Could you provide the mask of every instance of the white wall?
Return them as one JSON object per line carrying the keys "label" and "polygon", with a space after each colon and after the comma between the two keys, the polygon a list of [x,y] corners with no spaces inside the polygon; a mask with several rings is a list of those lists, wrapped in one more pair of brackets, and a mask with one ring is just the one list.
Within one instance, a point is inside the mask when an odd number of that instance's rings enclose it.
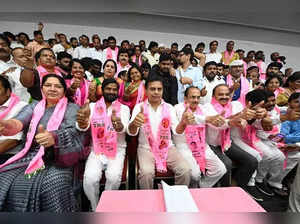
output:
{"label": "white wall", "polygon": [[[216,35],[204,36],[204,35],[182,34],[185,32],[184,27],[180,29],[176,28],[174,29],[176,33],[168,33],[160,32],[143,30],[114,28],[76,25],[72,25],[49,23],[44,23],[45,27],[44,32],[45,39],[52,37],[55,32],[63,32],[69,37],[73,36],[77,37],[84,33],[90,36],[96,33],[99,34],[102,39],[108,36],[112,35],[116,37],[118,42],[125,39],[136,43],[142,39],[146,40],[146,44],[147,46],[150,40],[155,40],[169,46],[173,42],[178,42],[181,48],[186,43],[190,43],[194,46],[199,42],[203,41],[207,45],[206,50],[207,50],[209,42],[215,39],[219,41],[219,51],[224,51],[226,43],[229,39],[228,37],[224,38],[221,33],[216,30]],[[295,70],[300,70],[299,55],[300,51],[300,47],[277,44],[280,40],[276,41],[277,43],[266,43],[257,41],[259,32],[253,33],[251,27],[246,34],[249,36],[248,40],[240,40],[237,38],[230,38],[235,40],[235,49],[241,48],[245,50],[246,52],[250,50],[264,50],[266,57],[266,63],[270,61],[269,56],[272,52],[277,51],[282,55],[287,56],[287,67],[291,67]],[[0,21],[0,31],[9,31],[13,33],[26,32],[32,36],[32,31],[36,29],[36,24],[29,22],[22,22]],[[238,38],[241,34],[237,32],[237,27],[232,27],[232,37],[237,36]],[[281,38],[275,32],[273,37],[266,37],[272,39]],[[256,41],[251,41],[251,35],[253,36]],[[230,31],[227,27],[226,32]],[[244,27],[242,31],[246,31]],[[264,34],[264,30],[260,33]],[[285,36],[284,32],[282,36]],[[265,37],[261,39],[267,39]],[[289,43],[285,41],[284,43]]]}

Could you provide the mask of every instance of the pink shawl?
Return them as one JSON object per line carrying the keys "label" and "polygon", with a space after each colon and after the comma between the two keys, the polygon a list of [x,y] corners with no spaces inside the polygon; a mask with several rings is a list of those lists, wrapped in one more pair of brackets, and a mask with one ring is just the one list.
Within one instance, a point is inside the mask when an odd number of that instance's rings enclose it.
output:
{"label": "pink shawl", "polygon": [[10,100],[8,107],[3,111],[0,114],[0,120],[3,120],[12,109],[16,104],[20,101],[18,96],[17,96],[13,93],[11,93]]}
{"label": "pink shawl", "polygon": [[[241,87],[240,85],[241,90],[240,92],[240,96],[238,100],[244,107],[246,106],[245,99],[246,94],[248,93],[250,84],[249,84],[248,80],[244,77],[241,76],[240,78],[241,82]],[[227,84],[229,87],[233,86],[233,82],[232,77],[229,73],[227,76]]]}

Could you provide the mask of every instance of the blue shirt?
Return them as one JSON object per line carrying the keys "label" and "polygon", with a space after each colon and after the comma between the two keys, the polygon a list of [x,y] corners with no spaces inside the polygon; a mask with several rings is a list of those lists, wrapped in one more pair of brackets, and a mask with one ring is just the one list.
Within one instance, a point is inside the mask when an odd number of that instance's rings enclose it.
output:
{"label": "blue shirt", "polygon": [[286,121],[281,124],[281,128],[280,133],[284,135],[285,137],[284,139],[285,143],[289,144],[293,144],[299,142],[300,142],[300,120],[296,120],[298,121]]}
{"label": "blue shirt", "polygon": [[187,84],[183,85],[180,81],[181,78],[184,77],[192,78],[193,82],[192,86],[196,86],[197,87],[201,90],[204,86],[204,82],[203,78],[202,69],[201,67],[194,67],[191,65],[185,70],[187,71],[182,71],[184,70],[180,68],[176,70],[176,75],[178,82],[178,102],[180,103],[184,101],[184,91],[191,85]]}

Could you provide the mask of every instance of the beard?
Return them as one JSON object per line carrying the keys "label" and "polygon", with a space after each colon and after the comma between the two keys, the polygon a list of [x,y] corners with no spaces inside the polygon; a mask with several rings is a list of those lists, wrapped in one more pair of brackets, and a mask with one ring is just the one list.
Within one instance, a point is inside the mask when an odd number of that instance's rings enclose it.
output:
{"label": "beard", "polygon": [[111,103],[117,99],[118,97],[118,95],[116,94],[105,94],[104,92],[103,96],[105,100],[106,101]]}
{"label": "beard", "polygon": [[213,81],[216,75],[217,74],[211,73],[210,73],[206,75],[207,80],[211,82],[212,81]]}

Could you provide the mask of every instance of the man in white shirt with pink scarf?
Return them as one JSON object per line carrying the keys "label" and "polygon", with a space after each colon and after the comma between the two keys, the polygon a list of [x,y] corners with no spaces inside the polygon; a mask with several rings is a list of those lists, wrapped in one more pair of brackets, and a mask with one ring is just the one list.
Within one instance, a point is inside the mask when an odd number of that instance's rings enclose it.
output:
{"label": "man in white shirt with pink scarf", "polygon": [[153,189],[153,181],[155,174],[155,170],[162,172],[167,172],[167,167],[175,173],[175,185],[190,185],[190,180],[191,170],[189,165],[175,147],[171,138],[171,130],[174,135],[179,135],[183,133],[186,125],[193,121],[190,116],[184,116],[179,123],[173,106],[167,103],[162,100],[163,88],[163,84],[161,78],[157,75],[152,75],[146,82],[146,93],[149,99],[137,105],[134,108],[127,132],[130,136],[135,136],[139,134],[139,143],[137,153],[139,168],[139,172],[138,176],[140,188],[143,189]]}

